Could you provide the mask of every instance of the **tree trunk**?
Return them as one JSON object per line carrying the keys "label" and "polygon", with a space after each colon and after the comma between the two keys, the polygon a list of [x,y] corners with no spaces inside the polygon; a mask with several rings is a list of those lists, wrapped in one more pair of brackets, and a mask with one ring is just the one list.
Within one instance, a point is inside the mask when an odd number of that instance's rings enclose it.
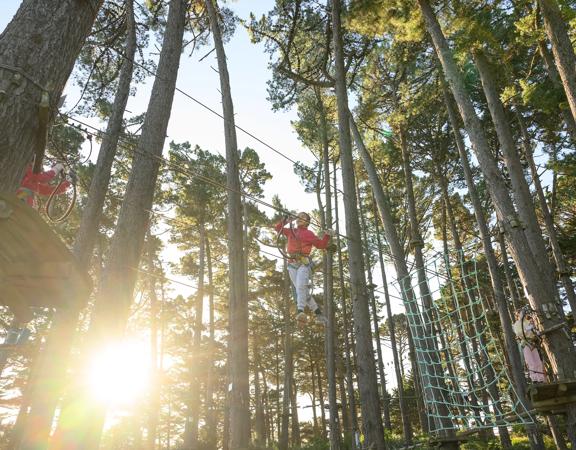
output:
{"label": "tree trunk", "polygon": [[[485,369],[479,371],[488,386],[486,392],[490,394],[493,408],[498,415],[504,416],[504,412],[498,403],[500,400],[500,393],[497,385],[496,374],[489,360],[488,347],[486,340],[484,336],[488,325],[481,323],[479,319],[475,319],[471,324],[473,331],[472,335],[479,336],[480,343],[480,348],[485,350],[475,351],[479,358],[478,367]],[[470,272],[469,268],[465,260],[464,249],[458,232],[454,215],[448,192],[448,184],[441,167],[438,167],[438,173],[448,219],[454,244],[454,248],[461,259],[460,264],[461,271],[460,278],[462,286],[464,286],[469,302],[476,302],[475,294],[468,281],[473,276]],[[500,425],[499,430],[499,438],[504,449],[509,449],[512,445],[508,431],[506,427]],[[484,409],[487,409],[488,402],[484,401]],[[474,313],[473,315],[477,317],[481,314]],[[486,304],[482,306],[487,310]]]}
{"label": "tree trunk", "polygon": [[[319,433],[317,411],[316,407],[317,403],[316,396],[316,377],[312,375],[311,380],[311,389],[312,387],[311,395],[311,399],[312,403],[311,405],[313,420],[313,432],[316,437]],[[310,355],[310,373],[315,374],[315,366],[313,358]]]}
{"label": "tree trunk", "polygon": [[[458,328],[458,335],[456,338],[460,341],[459,345],[461,350],[466,376],[467,386],[470,393],[471,402],[473,409],[476,405],[476,411],[478,410],[476,402],[477,396],[473,392],[474,387],[470,387],[473,383],[473,375],[472,371],[468,369],[469,365],[468,360],[469,357],[466,349],[465,342],[460,329]],[[449,374],[452,379],[456,379],[457,370],[456,363],[452,357],[449,345],[443,333],[439,334],[441,346],[444,350],[443,353],[446,360],[446,364]],[[446,209],[445,200],[441,204],[441,229],[444,257],[445,261],[449,261],[449,255],[447,227]],[[465,408],[465,400],[461,391],[457,392],[458,410],[462,416],[466,416],[467,412]],[[452,271],[448,268],[447,273],[448,279],[448,283],[452,284]],[[454,326],[458,327],[461,322],[456,316],[451,319],[455,322]],[[481,422],[481,418],[476,415],[475,420],[480,426]],[[485,437],[484,431],[480,431],[479,436],[481,439]]]}
{"label": "tree trunk", "polygon": [[[129,94],[133,68],[132,60],[136,49],[136,34],[134,17],[131,0],[126,5],[127,30],[125,50],[127,57],[122,64],[111,116],[101,145],[95,170],[89,191],[86,205],[83,210],[81,222],[74,241],[73,252],[81,271],[88,269],[97,237],[103,206],[109,183],[112,164],[115,155],[123,118]],[[68,361],[79,318],[80,310],[55,310],[51,327],[46,338],[45,349],[37,362],[38,368],[38,381],[47,385],[49,389],[40,385],[31,387],[32,395],[30,406],[29,420],[22,431],[24,436],[34,436],[40,440],[46,440],[50,432],[57,403],[65,388]]]}
{"label": "tree trunk", "polygon": [[375,368],[370,327],[370,318],[360,235],[360,228],[357,209],[355,204],[356,194],[356,185],[350,131],[346,75],[344,64],[343,45],[341,25],[341,0],[332,0],[332,28],[335,64],[336,91],[338,111],[340,160],[341,162],[344,197],[346,231],[349,256],[350,285],[353,302],[354,327],[355,331],[358,363],[358,384],[365,436],[367,446],[373,446],[377,450],[385,449],[384,433],[378,400],[378,388],[375,373]]}
{"label": "tree trunk", "polygon": [[546,422],[547,422],[555,444],[558,450],[568,450],[564,437],[560,429],[560,426],[555,416],[553,415],[546,415]]}
{"label": "tree trunk", "polygon": [[198,277],[198,285],[195,297],[194,308],[195,314],[193,328],[193,339],[188,370],[190,384],[187,399],[187,414],[186,425],[184,435],[184,448],[189,449],[194,449],[198,447],[198,429],[200,417],[200,397],[201,385],[205,378],[201,374],[202,368],[206,366],[203,356],[202,347],[203,311],[204,296],[205,250],[206,234],[204,222],[200,221],[197,225],[199,234]]}
{"label": "tree trunk", "polygon": [[[402,423],[404,441],[407,446],[412,445],[413,436],[412,431],[412,427],[404,394],[403,379],[401,371],[401,362],[398,353],[396,338],[395,324],[393,318],[391,307],[387,278],[382,254],[383,252],[378,219],[375,222],[379,259],[380,269],[382,276],[382,282],[384,291],[386,310],[386,316],[388,323],[388,328],[390,335],[390,341],[392,353],[398,393],[399,407]],[[375,210],[375,218],[377,213]]]}
{"label": "tree trunk", "polygon": [[91,183],[86,205],[83,210],[81,221],[74,244],[73,251],[81,267],[89,267],[93,247],[98,233],[98,228],[111,175],[112,164],[116,155],[118,142],[122,128],[124,115],[129,96],[133,72],[133,61],[136,50],[136,27],[132,0],[126,0],[126,7],[127,31],[125,50],[125,55],[119,77],[117,89],[108,125],[101,144],[99,153]]}
{"label": "tree trunk", "polygon": [[[124,331],[132,298],[144,237],[149,223],[149,212],[152,207],[153,199],[160,162],[173,100],[182,45],[186,12],[186,0],[171,0],[162,50],[141,137],[135,152],[132,169],[110,249],[106,267],[100,289],[96,300],[89,332],[89,342],[94,345],[114,342]],[[79,441],[82,449],[90,450],[98,447],[106,411],[97,407],[93,408],[86,406],[86,418],[79,418],[76,410],[63,411],[60,420],[59,436],[63,441],[57,441],[62,447],[73,448]]]}
{"label": "tree trunk", "polygon": [[297,391],[296,385],[293,377],[291,383],[291,397],[290,401],[291,409],[291,429],[292,433],[291,438],[291,446],[298,448],[301,446],[301,439],[299,419],[298,414]]}
{"label": "tree trunk", "polygon": [[[48,0],[27,0],[22,2],[17,12],[0,36],[0,59],[2,63],[0,70],[0,91],[6,92],[0,105],[0,121],[3,125],[0,135],[0,191],[15,191],[19,185],[26,167],[32,160],[35,153],[41,156],[45,146],[48,125],[54,117],[62,92],[103,0],[67,1],[55,2]],[[41,157],[35,161],[41,164]]]}
{"label": "tree trunk", "polygon": [[[225,406],[223,409],[223,427],[222,446],[223,450],[230,450],[230,409]],[[225,396],[225,405],[229,405],[230,399],[230,394],[229,389],[226,389]],[[229,374],[228,377],[226,385],[229,386]]]}
{"label": "tree trunk", "polygon": [[523,169],[506,113],[500,99],[490,64],[482,51],[474,51],[473,56],[481,78],[483,88],[493,122],[508,171],[513,189],[513,194],[517,208],[518,214],[522,223],[529,246],[541,271],[549,273],[549,278],[553,277],[551,266],[531,195],[528,184],[525,179]]}
{"label": "tree trunk", "polygon": [[[342,352],[337,353],[337,375],[339,391],[341,409],[341,417],[342,429],[344,432],[351,429],[350,420],[350,414],[348,402],[348,398],[346,388],[345,377],[346,371],[344,366],[344,362]],[[345,351],[339,344],[337,344],[338,348],[339,348]]]}
{"label": "tree trunk", "polygon": [[[423,333],[424,327],[421,316],[416,304],[403,248],[397,233],[395,221],[388,198],[385,194],[371,157],[365,147],[359,131],[350,114],[350,123],[358,149],[371,184],[374,196],[383,225],[387,241],[391,251],[398,278],[400,282],[402,298],[407,312],[415,323],[414,332],[419,334],[415,337],[424,345],[431,356],[428,362],[435,367],[439,364],[433,361],[438,356],[435,343],[432,342],[432,337]],[[428,405],[441,404],[441,395],[434,383],[427,374],[420,372],[422,384],[427,387],[424,390],[424,398]],[[425,420],[422,425],[425,426]]]}
{"label": "tree trunk", "polygon": [[210,241],[207,235],[206,242],[206,256],[208,284],[209,306],[209,338],[207,355],[208,375],[205,385],[206,432],[208,448],[216,448],[218,443],[217,424],[217,417],[214,405],[214,396],[215,372],[214,367],[215,337],[214,295],[213,273]]}
{"label": "tree trunk", "polygon": [[[283,423],[284,417],[288,418],[290,410],[286,409],[286,414],[284,414],[284,403],[280,401],[280,357],[279,340],[284,339],[284,358],[286,358],[286,337],[287,335],[284,331],[284,335],[279,335],[275,342],[275,377],[276,381],[275,388],[277,393],[276,398],[276,426],[278,437],[278,441],[282,443],[283,436],[281,433],[283,429]],[[289,300],[287,299],[291,298],[290,291],[290,282],[286,267],[283,267],[284,287],[283,298],[286,306],[288,309]],[[288,425],[286,425],[286,432],[285,436],[286,442],[286,447],[288,444]],[[284,314],[285,319],[286,321],[286,312],[289,312],[289,308]],[[283,393],[283,400],[284,398],[284,391]]]}
{"label": "tree trunk", "polygon": [[576,58],[566,25],[556,0],[538,0],[544,23],[546,34],[550,41],[554,58],[573,117],[576,119]]}
{"label": "tree trunk", "polygon": [[[429,341],[429,347],[434,353],[430,354],[431,358],[428,363],[434,375],[432,378],[434,382],[433,389],[438,392],[433,393],[435,399],[442,398],[442,393],[446,387],[442,374],[443,370],[440,361],[440,355],[438,351],[438,344],[434,336],[438,335],[434,325],[434,310],[429,286],[425,271],[426,270],[422,251],[424,244],[420,231],[412,179],[412,172],[407,139],[402,124],[399,128],[399,135],[406,188],[406,193],[408,209],[408,215],[410,226],[410,243],[414,253],[414,260],[417,273],[418,287],[422,299],[423,311],[423,317],[428,319],[423,321],[424,332]],[[443,401],[436,404],[436,427],[440,430],[446,430],[447,435],[451,434],[452,423],[450,419],[451,414]]]}
{"label": "tree trunk", "polygon": [[312,371],[312,377],[317,376],[318,396],[318,402],[320,407],[321,427],[321,436],[325,439],[326,433],[326,424],[325,403],[325,399],[324,395],[323,382],[320,369],[319,364],[316,364],[315,366],[316,372]]}
{"label": "tree trunk", "polygon": [[[324,271],[324,305],[327,322],[325,330],[325,353],[328,387],[328,396],[330,412],[330,450],[339,450],[341,445],[341,434],[338,416],[336,372],[336,336],[335,315],[333,299],[334,295],[333,262],[333,253],[332,249],[327,249],[323,257]],[[325,183],[325,221],[322,228],[331,228],[333,223],[332,214],[332,192],[330,180],[330,162],[328,132],[328,128],[325,109],[320,93],[316,90],[320,116],[320,136],[322,144],[322,167]]]}
{"label": "tree trunk", "polygon": [[[459,154],[475,216],[482,242],[484,252],[487,262],[495,299],[504,336],[505,346],[510,363],[512,375],[520,401],[530,410],[531,406],[528,402],[523,368],[519,350],[513,330],[506,297],[504,293],[504,285],[500,273],[497,260],[492,245],[490,233],[479,196],[477,191],[465,146],[461,135],[457,115],[445,82],[443,78],[441,80],[445,104]],[[527,425],[526,429],[532,450],[541,450],[544,446],[542,436],[537,427],[532,425]],[[510,285],[511,295],[514,300],[515,292],[514,286]],[[506,258],[504,269],[508,277],[509,272]]]}
{"label": "tree trunk", "polygon": [[[351,345],[349,337],[350,323],[347,304],[346,289],[344,283],[344,276],[343,259],[341,247],[339,220],[338,195],[338,187],[336,173],[336,162],[333,160],[333,175],[334,191],[335,231],[338,259],[338,268],[339,286],[342,297],[341,301],[342,307],[343,330],[345,358],[346,376],[346,380],[349,403],[349,420],[351,429],[347,430],[349,435],[353,437],[355,431],[358,430],[358,423],[355,393],[353,373],[353,363],[351,355]],[[353,447],[355,444],[352,437]]]}
{"label": "tree trunk", "polygon": [[150,231],[148,234],[148,269],[151,275],[148,277],[150,308],[150,389],[149,406],[147,428],[147,449],[152,450],[156,450],[157,431],[160,405],[160,382],[161,380],[158,365],[158,300],[156,292],[156,281],[154,277],[154,262],[153,241]]}
{"label": "tree trunk", "polygon": [[[289,446],[289,428],[291,393],[291,384],[293,369],[292,327],[292,321],[290,315],[290,289],[286,262],[284,259],[284,265],[283,269],[284,277],[284,288],[283,292],[284,304],[284,313],[283,317],[284,323],[284,367],[283,390],[283,395],[281,413],[281,427],[279,427],[279,450],[288,450]],[[279,391],[277,387],[278,396]]]}
{"label": "tree trunk", "polygon": [[510,263],[505,240],[505,230],[500,226],[497,236],[498,236],[498,243],[500,250],[503,268],[507,285],[511,296],[513,312],[518,311],[525,305],[524,300],[521,301],[519,291],[516,283],[516,279],[509,266]]}
{"label": "tree trunk", "polygon": [[[497,213],[510,241],[512,254],[531,305],[536,312],[536,326],[544,332],[543,346],[554,370],[560,380],[574,377],[576,373],[576,359],[574,347],[564,329],[564,321],[559,312],[557,303],[550,300],[550,293],[556,291],[554,283],[546,274],[540,271],[528,244],[527,240],[516,218],[516,214],[505,183],[490,150],[484,133],[471,101],[466,91],[462,77],[455,63],[437,20],[427,0],[418,0],[420,7],[447,80],[452,90],[482,171],[485,177],[490,194]],[[576,405],[569,407],[567,423],[569,429],[576,430]],[[576,446],[576,435],[572,443]]]}
{"label": "tree trunk", "polygon": [[[255,443],[257,447],[265,447],[265,420],[262,397],[261,390],[260,373],[261,367],[259,351],[257,343],[254,343],[254,384],[255,422],[255,432],[256,436]],[[254,337],[254,341],[256,341],[257,337]]]}
{"label": "tree trunk", "polygon": [[[414,391],[417,393],[426,393],[426,392],[423,386],[423,378],[420,372],[413,340],[413,335],[410,327],[409,326],[407,335],[409,356],[410,363],[412,371],[412,376],[414,380]],[[416,402],[421,429],[422,433],[427,434],[431,431],[430,423],[426,408],[425,400],[422,395],[416,395]],[[403,378],[406,378],[403,365],[402,363],[403,374],[402,374]]]}
{"label": "tree trunk", "polygon": [[378,315],[376,300],[374,290],[376,286],[373,282],[372,272],[373,262],[371,259],[371,252],[368,246],[367,229],[364,207],[360,190],[358,193],[358,207],[361,224],[363,242],[365,247],[364,251],[366,259],[366,265],[369,269],[367,273],[369,292],[370,305],[374,337],[376,343],[377,365],[379,380],[379,384],[381,387],[381,399],[383,407],[383,411],[384,425],[386,429],[391,430],[390,414],[385,372],[384,367],[380,337]]}
{"label": "tree trunk", "polygon": [[263,399],[263,404],[265,416],[264,418],[265,426],[265,430],[264,443],[265,445],[273,440],[273,429],[272,425],[273,423],[271,410],[269,402],[269,395],[267,379],[266,375],[266,371],[264,367],[262,367],[262,371]]}
{"label": "tree trunk", "polygon": [[230,447],[235,450],[248,448],[250,441],[249,361],[248,360],[248,309],[245,260],[243,254],[244,248],[242,228],[243,221],[242,212],[241,189],[239,177],[239,159],[234,117],[234,112],[225,52],[220,29],[217,0],[205,0],[217,56],[224,121],[227,166],[228,212],[228,237],[230,298],[229,299],[229,326],[230,330],[229,341],[231,359],[230,364],[231,385],[230,400]]}
{"label": "tree trunk", "polygon": [[[538,44],[538,49],[544,61],[547,70],[548,76],[554,86],[559,90],[563,91],[563,85],[555,65],[554,60],[547,47],[545,42],[542,39]],[[559,106],[566,128],[571,138],[572,144],[576,146],[576,121],[570,110],[560,104]]]}
{"label": "tree trunk", "polygon": [[559,275],[564,287],[570,307],[573,313],[576,313],[576,297],[573,284],[570,276],[571,271],[566,262],[559,244],[552,216],[548,207],[548,205],[533,156],[532,146],[521,113],[516,110],[516,116],[519,123],[522,135],[526,159],[529,165],[531,173],[538,199],[541,213],[544,220],[550,245]]}

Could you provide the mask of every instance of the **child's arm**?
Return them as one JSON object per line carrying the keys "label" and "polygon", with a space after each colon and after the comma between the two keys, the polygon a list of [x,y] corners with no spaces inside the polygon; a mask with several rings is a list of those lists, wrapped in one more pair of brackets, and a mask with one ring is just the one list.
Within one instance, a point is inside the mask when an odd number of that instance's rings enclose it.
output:
{"label": "child's arm", "polygon": [[318,238],[314,233],[310,231],[309,233],[310,233],[307,237],[308,242],[318,249],[326,249],[328,246],[331,237],[331,233],[327,232],[326,231],[322,239]]}
{"label": "child's arm", "polygon": [[281,221],[276,224],[274,228],[275,228],[276,232],[278,233],[282,231],[283,234],[288,235],[289,230],[286,228],[284,228],[285,225],[289,223],[290,223],[290,219],[288,217],[284,217]]}

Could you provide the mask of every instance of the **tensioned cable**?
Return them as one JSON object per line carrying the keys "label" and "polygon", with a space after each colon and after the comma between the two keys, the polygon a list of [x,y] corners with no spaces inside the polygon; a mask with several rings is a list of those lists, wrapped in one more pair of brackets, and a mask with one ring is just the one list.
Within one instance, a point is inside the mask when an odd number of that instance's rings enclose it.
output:
{"label": "tensioned cable", "polygon": [[165,276],[166,275],[162,275],[156,274],[146,270],[130,266],[128,268],[136,272],[144,274],[152,277],[158,279],[185,286],[194,289],[198,290],[198,286],[194,286]]}
{"label": "tensioned cable", "polygon": [[[251,132],[240,126],[233,119],[232,123],[237,130],[241,131],[256,141],[260,143],[280,156],[293,163],[295,166],[300,167],[307,171],[316,175],[315,171],[301,163],[292,159],[285,154]],[[230,123],[223,115],[201,101],[197,99],[187,92],[176,86],[175,90],[223,120]],[[129,61],[133,64],[138,66],[151,75],[151,76],[160,78],[155,71],[148,68],[142,64],[130,58],[118,49],[112,48],[119,56]],[[321,160],[313,153],[312,153],[316,160],[319,161]],[[344,196],[345,192],[340,191]],[[331,185],[333,189],[337,187]]]}
{"label": "tensioned cable", "polygon": [[[278,208],[271,204],[249,194],[239,191],[234,190],[223,184],[219,183],[212,179],[189,169],[182,169],[179,164],[171,161],[159,155],[155,155],[150,152],[139,150],[124,145],[118,144],[125,150],[140,154],[144,156],[149,156],[154,158],[165,164],[173,170],[177,170],[181,173],[201,180],[228,191],[235,192],[260,204],[281,213],[293,217],[297,217],[289,211],[279,208]],[[110,134],[105,131],[99,129],[76,118],[62,114],[62,116],[75,121],[82,125],[92,129],[103,135]],[[397,259],[390,253],[385,252],[382,254],[386,256],[391,260]],[[353,240],[346,235],[338,233],[339,236],[348,240]],[[319,221],[311,220],[314,225],[320,227]]]}
{"label": "tensioned cable", "polygon": [[[193,173],[177,168],[183,173],[189,175],[216,186],[227,190],[231,190],[226,186],[217,182],[210,178],[195,172]],[[166,221],[171,221],[185,225],[184,221],[176,218],[173,218],[154,210],[145,210],[153,215],[162,216]],[[275,207],[248,194],[244,194],[241,190],[240,194],[271,208],[283,213],[288,213],[288,212]],[[104,134],[106,133],[96,128],[77,119],[64,114],[61,114],[65,117]],[[260,252],[281,260],[284,257],[259,249]],[[175,164],[164,158],[153,155],[160,159],[164,162],[172,166]],[[118,158],[115,158],[116,162],[122,165],[124,169],[129,170],[127,166]],[[139,152],[138,151],[124,145],[121,145],[122,148],[128,151]],[[94,136],[96,135],[84,130],[84,132]],[[140,152],[138,153],[145,154],[149,152]],[[173,166],[171,170],[176,170]],[[121,198],[115,198],[121,201]],[[166,280],[170,281],[172,280],[166,279]]]}
{"label": "tensioned cable", "polygon": [[[171,217],[161,213],[152,210],[148,210],[151,214],[162,217],[163,218],[168,222],[172,222],[184,226],[188,226],[191,224],[186,223],[184,220],[177,217]],[[283,259],[283,257],[279,255],[274,254],[265,250],[259,249],[260,252],[267,255],[271,256],[277,259]],[[229,243],[229,239],[225,238],[223,239]]]}
{"label": "tensioned cable", "polygon": [[[144,150],[140,150],[124,145],[119,145],[124,149],[131,152],[157,159],[160,162],[168,166],[169,169],[177,171],[181,173],[201,180],[228,191],[236,193],[255,202],[281,213],[295,218],[297,216],[288,211],[277,207],[269,203],[241,190],[236,190],[214,180],[190,169],[184,169],[180,167],[180,164],[171,161],[163,157]],[[74,121],[84,126],[92,129],[102,135],[110,134],[108,132],[101,130],[74,117],[61,113],[61,116]],[[314,225],[321,226],[317,221],[311,220]],[[351,239],[348,236],[340,234],[340,236],[349,240]],[[85,130],[82,130],[86,133],[89,133]],[[124,138],[121,135],[119,139]]]}
{"label": "tensioned cable", "polygon": [[[183,220],[177,217],[171,217],[164,214],[153,211],[148,211],[155,215],[164,218],[168,222],[170,222],[184,226],[190,225]],[[259,252],[272,257],[279,260],[284,258],[280,255],[275,254],[267,251],[260,248]],[[379,294],[386,295],[387,294],[383,291],[376,289],[380,286],[377,285],[375,289],[369,289],[372,291]],[[388,296],[394,299],[398,300],[402,300],[402,298],[397,296],[393,294],[388,293]],[[224,241],[230,241],[226,238],[223,238]],[[348,276],[345,281],[350,281]]]}
{"label": "tensioned cable", "polygon": [[[201,180],[228,191],[235,192],[262,205],[281,213],[293,217],[297,217],[290,212],[282,209],[251,195],[241,191],[234,190],[223,184],[189,169],[182,169],[179,164],[171,161],[161,156],[152,154],[151,152],[135,149],[126,145],[122,145],[119,141],[119,146],[128,151],[157,159],[161,163],[163,163],[173,170],[177,170],[181,173]],[[61,113],[60,115],[95,131],[101,135],[106,135],[110,133],[102,130],[74,117]],[[383,251],[383,255],[389,258],[392,262],[397,258],[389,253]],[[352,240],[346,235],[338,233],[339,236],[348,240]],[[321,225],[317,221],[311,220],[311,222],[317,226]],[[125,138],[125,136],[119,136],[119,140]],[[90,133],[86,130],[81,130],[86,133]],[[376,291],[382,294],[384,292]]]}

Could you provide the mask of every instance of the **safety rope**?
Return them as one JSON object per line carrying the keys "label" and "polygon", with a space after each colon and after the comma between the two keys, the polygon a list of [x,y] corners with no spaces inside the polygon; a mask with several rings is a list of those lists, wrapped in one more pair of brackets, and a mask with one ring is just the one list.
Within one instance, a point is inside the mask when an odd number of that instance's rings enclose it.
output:
{"label": "safety rope", "polygon": [[[66,220],[70,215],[75,205],[77,196],[76,177],[70,172],[69,174],[70,180],[67,180],[67,176],[64,174],[61,175],[60,181],[52,191],[45,205],[44,211],[47,217],[51,222],[56,223],[60,223]],[[53,202],[57,195],[60,195],[59,192],[62,186],[65,182],[70,182],[72,189],[72,197],[68,205],[63,214],[54,218],[53,214]]]}

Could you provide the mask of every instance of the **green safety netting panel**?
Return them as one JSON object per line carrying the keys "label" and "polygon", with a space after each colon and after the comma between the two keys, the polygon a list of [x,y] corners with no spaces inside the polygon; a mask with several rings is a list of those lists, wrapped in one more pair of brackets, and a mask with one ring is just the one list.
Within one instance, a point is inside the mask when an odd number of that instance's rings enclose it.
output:
{"label": "green safety netting panel", "polygon": [[459,255],[448,257],[439,253],[428,260],[420,276],[416,268],[406,278],[395,281],[402,295],[410,328],[412,334],[425,402],[430,431],[441,434],[448,430],[462,431],[477,428],[489,428],[534,423],[534,419],[518,396],[511,382],[500,347],[489,327],[486,312],[491,308],[483,297],[480,287],[478,261],[473,258],[466,261]]}

